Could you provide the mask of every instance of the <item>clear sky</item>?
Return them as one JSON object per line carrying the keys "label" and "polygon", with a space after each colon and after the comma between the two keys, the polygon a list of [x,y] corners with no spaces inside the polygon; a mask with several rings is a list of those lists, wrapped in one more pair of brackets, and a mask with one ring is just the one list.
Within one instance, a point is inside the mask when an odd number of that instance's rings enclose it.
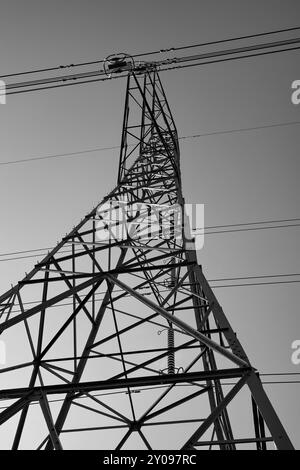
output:
{"label": "clear sky", "polygon": [[[295,0],[220,0],[151,1],[41,0],[2,0],[0,20],[0,63],[1,75],[32,69],[100,59],[117,52],[136,53],[298,26],[300,3]],[[205,224],[209,226],[268,220],[299,218],[299,124],[242,132],[207,136],[181,141],[181,160],[184,192],[187,202],[205,203]],[[300,78],[299,50],[255,58],[172,71],[163,72],[161,76],[180,136],[300,121],[300,108],[291,103],[291,82]],[[0,205],[1,215],[0,254],[52,246],[115,185],[118,165],[118,150],[111,150],[71,157],[0,166]],[[6,105],[0,105],[1,162],[119,145],[125,87],[125,81],[116,81],[62,88],[45,92],[8,96]],[[300,367],[291,363],[291,342],[300,338],[299,284],[274,285],[217,289],[216,294],[254,365],[263,373],[300,372]],[[206,237],[204,249],[198,255],[208,279],[291,273],[299,273],[299,227],[213,235]],[[296,447],[300,449],[299,398],[300,384],[288,385],[266,385],[267,391]],[[0,293],[5,291],[31,269],[34,258],[2,262],[0,257]]]}

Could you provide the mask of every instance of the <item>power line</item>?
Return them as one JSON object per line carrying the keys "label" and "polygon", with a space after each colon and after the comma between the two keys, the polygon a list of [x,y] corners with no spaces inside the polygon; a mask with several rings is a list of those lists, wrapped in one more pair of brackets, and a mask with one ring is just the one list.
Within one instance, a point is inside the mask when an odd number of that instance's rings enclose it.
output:
{"label": "power line", "polygon": [[[242,59],[251,58],[283,52],[288,52],[298,50],[300,49],[300,46],[287,48],[273,51],[262,52],[251,54],[220,59],[204,61],[192,64],[182,65],[169,66],[165,66],[165,64],[157,65],[157,68],[160,72],[193,67],[196,66],[206,65],[225,62]],[[70,83],[66,83],[55,85],[50,85],[38,87],[38,83],[36,88],[32,88],[24,89],[17,91],[6,92],[6,95],[10,95],[19,94],[30,92],[46,90],[82,84],[94,83],[104,81],[115,79],[123,78],[128,75],[123,73],[119,75],[101,78],[97,78],[88,80],[79,80],[77,76],[72,77],[68,78],[59,78],[55,81],[63,81],[74,80]],[[105,75],[100,72],[94,72],[89,74],[90,76]],[[180,61],[175,59],[168,62],[171,63],[176,63]],[[17,88],[20,86],[19,85],[12,87],[8,86],[7,89],[12,88]],[[45,80],[41,84],[47,83]],[[51,80],[52,83],[54,80]]]}
{"label": "power line", "polygon": [[263,275],[249,276],[241,277],[225,278],[211,279],[210,282],[229,281],[238,280],[255,279],[272,278],[283,277],[287,277],[300,276],[300,273],[293,273],[291,274],[283,274],[267,275]]}
{"label": "power line", "polygon": [[105,151],[110,150],[117,149],[121,148],[118,146],[113,146],[109,147],[97,147],[92,149],[88,149],[81,151],[72,152],[57,154],[48,155],[41,157],[30,157],[25,159],[17,160],[12,161],[0,162],[0,165],[8,165],[21,163],[34,161],[39,160],[45,160],[49,159],[67,157],[84,154],[91,153],[99,151]]}
{"label": "power line", "polygon": [[245,128],[240,128],[228,130],[211,132],[186,136],[179,137],[180,140],[190,139],[194,138],[198,138],[206,136],[212,136],[216,135],[229,134],[241,132],[246,132],[256,130],[271,128],[275,128],[279,127],[290,126],[300,124],[300,121],[292,121],[294,122],[278,123],[258,126]]}
{"label": "power line", "polygon": [[[0,259],[0,261],[6,261],[22,259],[27,258],[32,258],[32,257],[45,255],[47,253],[40,253],[38,252],[49,251],[55,247],[43,247],[43,248],[27,250],[8,252],[0,254],[0,258],[6,256],[12,256],[21,254],[36,253],[36,254],[28,256],[16,257],[11,258],[7,259]],[[231,227],[240,227],[252,225],[259,225],[271,223],[283,223],[296,221],[300,221],[300,218],[293,218],[291,219],[268,220],[262,221],[252,222],[236,224],[218,225],[212,226],[208,226],[204,229],[226,228]],[[275,228],[282,228],[288,227],[299,226],[300,224],[290,224],[286,225],[279,225]],[[209,234],[231,232],[227,230],[223,231],[216,232],[209,232]],[[270,226],[272,227],[257,227],[257,229],[274,228],[276,227]],[[59,253],[70,253],[72,250],[64,250]],[[240,228],[236,231],[243,231]],[[243,229],[244,230],[249,230],[248,229]],[[192,230],[196,230],[195,228]]]}
{"label": "power line", "polygon": [[300,372],[277,372],[275,373],[261,373],[258,375],[263,376],[289,376],[300,375]]}
{"label": "power line", "polygon": [[[246,39],[251,39],[265,36],[285,33],[300,30],[300,27],[293,27],[289,28],[269,31],[248,35],[233,37],[224,39],[201,43],[187,45],[175,47],[170,47],[153,51],[142,53],[135,54],[130,57],[134,58],[170,52],[202,47],[207,46],[216,45],[229,42],[240,41]],[[39,68],[33,69],[26,71],[8,74],[0,76],[1,79],[6,78],[25,75],[65,69],[72,68],[82,67],[104,63],[105,58],[91,61],[80,62],[49,67],[47,68]]]}
{"label": "power line", "polygon": [[[211,287],[214,289],[218,288],[235,287],[258,286],[267,285],[284,284],[288,284],[299,283],[300,280],[291,280],[287,281],[271,281],[267,282],[247,283],[240,284],[230,283],[223,285],[212,285]],[[300,276],[300,274],[283,274],[281,275],[259,276],[251,276],[231,278],[233,280],[241,280],[267,278],[283,277],[287,277]],[[68,302],[60,304],[54,305],[47,307],[47,309],[58,308],[69,306],[73,306],[73,302]],[[95,301],[98,302],[102,301],[104,298],[99,296],[107,293],[106,291],[102,291],[95,294],[96,296]],[[36,301],[32,301],[24,302],[23,305],[35,305],[40,303],[40,300]],[[11,310],[9,313],[11,314],[22,313],[22,310]],[[208,281],[211,282],[225,281],[228,279],[214,279]],[[125,292],[121,289],[115,289],[114,292],[115,293]],[[163,289],[159,292],[170,292],[170,289]],[[86,304],[94,302],[92,300],[87,300]],[[142,295],[150,295],[152,294],[147,292]],[[78,298],[84,298],[79,295]],[[149,288],[148,286],[145,288]]]}
{"label": "power line", "polygon": [[[300,218],[294,218],[290,219],[270,220],[259,221],[253,222],[247,222],[231,224],[222,225],[208,226],[204,227],[207,229],[226,228],[232,227],[236,227],[245,226],[262,224],[275,223],[283,223],[287,222],[300,221]],[[192,229],[195,230],[197,229]]]}
{"label": "power line", "polygon": [[[262,52],[231,57],[223,59],[209,60],[191,64],[165,67],[165,68],[159,70],[162,71],[177,69],[186,68],[197,66],[206,65],[225,62],[234,60],[238,60],[246,58],[250,58],[267,55],[279,53],[284,52],[288,52],[298,50],[300,49],[300,45],[295,47],[291,48],[280,49],[273,51]],[[231,54],[233,53],[229,52],[223,55]],[[175,60],[174,63],[176,62]]]}
{"label": "power line", "polygon": [[[30,92],[47,90],[71,86],[82,84],[94,83],[104,81],[121,78],[125,77],[127,75],[117,75],[119,76],[101,78],[88,80],[75,81],[75,82],[61,84],[57,85],[53,85],[45,86],[38,88],[32,88],[18,91],[14,91],[6,93],[6,95],[20,94]],[[78,80],[75,78],[73,78],[73,80]]]}
{"label": "power line", "polygon": [[272,381],[268,382],[262,382],[263,384],[268,385],[286,384],[299,384],[300,382],[300,381]]}
{"label": "power line", "polygon": [[222,285],[210,286],[214,289],[218,288],[237,287],[259,286],[267,285],[286,284],[290,284],[299,283],[300,281],[300,280],[292,280],[290,281],[280,281],[262,282],[252,283],[232,284]]}
{"label": "power line", "polygon": [[[204,232],[206,236],[209,235],[219,234],[234,233],[240,232],[255,231],[267,229],[277,229],[282,228],[299,227],[300,225],[300,224],[290,224],[288,225],[283,225],[268,227],[262,227],[243,229],[229,230],[210,232],[206,233]],[[0,262],[4,262],[18,260],[22,259],[33,258],[37,256],[46,256],[47,253],[37,253],[39,254],[25,256],[0,259]],[[59,252],[61,253],[59,254],[67,253],[71,253],[71,250],[64,250]],[[0,254],[0,257],[5,256],[7,255],[5,254]],[[35,251],[41,251],[39,250],[32,250]],[[52,249],[54,248],[50,248],[50,250]]]}
{"label": "power line", "polygon": [[[157,64],[161,66],[168,65],[174,63],[182,63],[199,60],[215,59],[216,58],[231,55],[242,54],[250,52],[260,51],[265,49],[269,49],[277,47],[291,46],[300,42],[300,37],[279,41],[275,41],[267,43],[263,43],[246,46],[239,47],[217,51],[210,52],[206,53],[197,54],[190,56],[176,57],[172,59],[168,59]],[[271,50],[270,53],[282,52],[293,49],[287,48],[289,49],[278,49],[274,51]],[[238,56],[238,58],[242,58],[244,56]],[[247,55],[248,58],[252,55]],[[266,51],[265,54],[270,51]]]}
{"label": "power line", "polygon": [[[283,49],[270,50],[264,51],[266,49],[276,48],[296,44],[300,42],[300,38],[293,38],[288,40],[278,41],[274,41],[270,43],[263,43],[254,45],[228,49],[223,51],[216,51],[208,53],[191,56],[168,59],[160,61],[152,62],[151,66],[156,68],[161,71],[183,68],[233,60],[255,57],[259,55],[263,55],[296,50],[300,48],[300,46],[291,47],[287,47]],[[127,76],[127,71],[113,77],[108,77],[103,69],[95,71],[46,78],[24,82],[18,82],[6,85],[6,94],[16,94],[47,89],[67,86],[76,84],[107,80],[113,78],[121,78]],[[201,60],[201,62],[183,65],[182,62],[193,62],[197,60]],[[244,54],[251,51],[260,51],[252,54],[238,55],[236,54]],[[72,83],[61,83],[53,85],[47,85],[50,84],[69,81]],[[213,58],[226,56],[226,59],[215,59]],[[23,88],[22,90],[10,91],[17,88]],[[168,66],[175,63],[180,65]],[[27,87],[35,87],[33,88],[23,89]],[[91,78],[96,76],[102,78]]]}
{"label": "power line", "polygon": [[[139,393],[145,391],[150,391],[158,389],[165,389],[169,387],[168,385],[160,385],[158,386],[138,388],[134,393]],[[299,384],[300,380],[294,380],[292,381],[269,381],[271,382],[262,381],[262,384],[274,385],[283,384]],[[123,391],[118,391],[116,392],[112,392],[96,394],[91,394],[92,397],[101,397],[105,396],[114,395],[126,394],[129,392]],[[235,382],[223,382],[221,386],[232,386],[236,384]],[[176,387],[190,387],[196,385],[190,384],[177,384]],[[64,397],[63,399],[58,399],[48,400],[49,403],[62,402],[64,401]],[[37,401],[29,402],[29,406],[37,405],[40,403]],[[75,398],[80,400],[90,398],[87,396],[80,396]],[[2,406],[0,409],[6,409],[10,406]],[[12,399],[6,398],[0,400],[3,401],[11,400]],[[272,374],[259,374],[262,375],[274,375]],[[299,375],[297,374],[290,374],[293,375]],[[281,375],[280,373],[276,375]]]}
{"label": "power line", "polygon": [[[46,155],[42,157],[29,157],[24,159],[2,162],[0,162],[0,165],[9,165],[34,161],[51,159],[55,158],[72,157],[100,151],[104,151],[115,150],[120,148],[120,146],[116,145],[115,146],[103,147],[98,147],[72,152],[56,154]],[[300,124],[300,121],[294,121],[292,122],[280,123],[258,126],[246,128],[241,128],[228,130],[224,130],[204,133],[192,135],[183,136],[179,137],[179,140],[184,140],[201,138],[201,137],[218,135],[229,134],[240,132],[244,132],[263,129],[272,128],[292,126]],[[133,146],[132,144],[127,147]]]}
{"label": "power line", "polygon": [[176,50],[182,50],[186,49],[219,44],[228,42],[237,41],[265,36],[270,35],[278,34],[300,30],[300,27],[292,27],[294,28],[289,28],[285,29],[275,30],[259,33],[250,35],[246,35],[232,38],[227,38],[222,40],[218,40],[211,42],[202,43],[185,46],[177,47],[173,49]]}
{"label": "power line", "polygon": [[[38,253],[40,254],[17,257],[10,258],[0,259],[0,262],[4,262],[18,260],[22,259],[33,258],[37,256],[46,256],[46,253]],[[71,253],[71,250],[64,250],[59,252],[61,254],[67,253]],[[0,255],[0,256],[4,256],[2,255]],[[34,249],[33,251],[35,251]]]}
{"label": "power line", "polygon": [[220,234],[231,233],[242,232],[253,231],[269,229],[274,229],[283,228],[296,227],[300,226],[300,224],[290,224],[286,225],[271,226],[263,227],[247,228],[228,230],[217,231],[207,232],[203,231],[203,229],[196,229],[199,230],[206,235]]}

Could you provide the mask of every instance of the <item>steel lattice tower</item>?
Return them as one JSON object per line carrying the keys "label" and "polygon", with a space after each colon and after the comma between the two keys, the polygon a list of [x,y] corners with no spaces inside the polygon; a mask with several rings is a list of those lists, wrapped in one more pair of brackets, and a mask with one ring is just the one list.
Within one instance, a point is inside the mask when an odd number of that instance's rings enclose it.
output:
{"label": "steel lattice tower", "polygon": [[[197,260],[196,253],[184,230],[182,236],[174,236],[175,219],[160,211],[161,225],[172,230],[147,237],[140,236],[149,229],[148,208],[179,207],[184,212],[177,132],[159,76],[155,68],[131,70],[128,75],[117,187],[95,208],[20,282],[0,297],[1,337],[8,346],[8,363],[0,371],[1,390],[0,447],[48,449],[74,448],[149,449],[224,449],[251,448],[261,450],[269,448],[292,449],[292,445],[263,388],[257,372],[251,365],[247,356],[207,281]],[[123,230],[125,224],[126,230],[122,238],[116,236],[116,230]],[[188,223],[183,214],[183,226]]]}

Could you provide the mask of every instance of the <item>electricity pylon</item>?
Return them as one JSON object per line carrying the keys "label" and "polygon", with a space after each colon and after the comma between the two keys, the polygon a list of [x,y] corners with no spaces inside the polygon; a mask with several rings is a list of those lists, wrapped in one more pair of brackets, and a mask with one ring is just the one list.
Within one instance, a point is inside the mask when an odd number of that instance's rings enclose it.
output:
{"label": "electricity pylon", "polygon": [[261,450],[270,448],[289,449],[293,447],[262,386],[258,373],[251,364],[197,261],[194,239],[191,235],[182,192],[177,132],[159,76],[154,67],[131,67],[128,74],[117,187],[96,207],[20,282],[0,297],[1,332],[7,346],[7,364],[0,370],[1,390],[0,447],[48,449],[76,448],[117,449],[214,449],[230,450],[249,448]]}

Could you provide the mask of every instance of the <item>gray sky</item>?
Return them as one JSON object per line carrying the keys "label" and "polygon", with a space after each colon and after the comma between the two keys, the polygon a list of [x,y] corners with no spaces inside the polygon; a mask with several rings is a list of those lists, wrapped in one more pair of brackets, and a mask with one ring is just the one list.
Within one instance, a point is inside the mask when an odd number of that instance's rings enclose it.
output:
{"label": "gray sky", "polygon": [[[282,0],[145,1],[45,0],[1,0],[0,41],[1,75],[25,70],[98,59],[117,52],[135,53],[297,26],[300,10],[299,2]],[[181,141],[181,160],[184,192],[187,202],[205,203],[205,222],[207,226],[299,217],[299,125],[223,134]],[[299,52],[295,51],[256,58],[165,72],[161,76],[180,136],[300,121],[300,108],[291,104],[290,87],[293,80],[300,79]],[[0,166],[1,253],[52,246],[115,185],[119,151],[113,150],[70,157],[12,165]],[[29,94],[8,96],[6,105],[0,107],[1,151],[0,162],[115,145],[119,144],[126,81],[116,80]],[[254,365],[263,373],[300,372],[300,368],[291,363],[291,342],[300,338],[299,295],[298,284],[217,289],[216,294]],[[207,236],[199,258],[208,279],[299,272],[299,228],[292,228],[213,235]],[[299,408],[299,384],[289,385],[267,385],[266,389],[295,446],[300,449]],[[0,292],[7,290],[11,283],[17,282],[36,260],[31,259],[0,263]]]}

